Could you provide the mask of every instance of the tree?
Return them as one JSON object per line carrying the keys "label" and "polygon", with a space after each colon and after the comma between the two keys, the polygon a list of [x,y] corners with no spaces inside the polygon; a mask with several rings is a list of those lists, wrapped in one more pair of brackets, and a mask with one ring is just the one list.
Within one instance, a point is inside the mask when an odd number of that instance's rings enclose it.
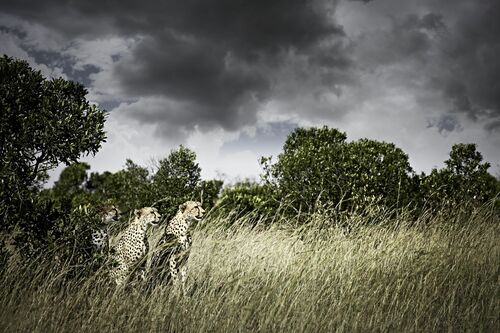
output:
{"label": "tree", "polygon": [[265,158],[261,159],[261,163],[264,167],[264,180],[277,188],[278,195],[284,202],[289,203],[302,211],[310,211],[314,210],[318,197],[337,202],[341,200],[343,192],[347,190],[342,177],[346,154],[344,154],[346,135],[338,130],[326,127],[320,128],[296,128],[287,138],[282,153],[278,156],[278,160],[273,166],[270,159]]}
{"label": "tree", "polygon": [[393,144],[365,139],[347,143],[345,133],[326,127],[321,128],[297,129],[288,136],[284,146],[283,153],[278,156],[278,160],[275,164],[271,164],[270,159],[265,158],[260,161],[264,166],[264,173],[263,178],[270,184],[274,185],[282,202],[289,204],[302,212],[311,212],[320,206],[333,205],[339,210],[363,209],[368,205],[374,203],[392,208],[404,206],[409,201],[412,169],[409,164],[408,157],[402,150]]}
{"label": "tree", "polygon": [[[246,215],[251,215],[255,218],[254,222],[262,219],[267,220],[271,220],[274,216],[274,214],[278,208],[279,203],[275,198],[273,187],[269,184],[261,184],[248,180],[236,183],[231,186],[227,187],[222,191],[218,205],[218,212],[226,216],[237,218]],[[230,218],[228,222],[233,223],[234,219]]]}
{"label": "tree", "polygon": [[85,98],[87,91],[81,84],[60,78],[47,80],[37,71],[33,70],[27,62],[4,56],[0,60],[0,157],[0,214],[3,218],[1,227],[5,228],[15,222],[19,217],[16,212],[23,209],[23,204],[30,200],[46,178],[47,171],[62,163],[68,164],[76,162],[83,154],[95,154],[105,140],[104,123],[106,113],[88,102]]}
{"label": "tree", "polygon": [[67,208],[66,210],[73,208],[73,199],[77,196],[85,195],[85,190],[84,186],[88,177],[86,171],[90,169],[90,165],[86,163],[74,163],[63,170],[60,175],[58,182],[57,180],[51,190],[54,199],[60,204],[62,208]]}
{"label": "tree", "polygon": [[159,167],[152,179],[153,181],[152,185],[154,194],[156,200],[162,200],[157,206],[164,215],[168,218],[174,215],[180,204],[187,200],[197,199],[194,196],[194,191],[201,179],[200,175],[201,169],[196,161],[196,154],[192,151],[186,148],[181,145],[178,150],[174,150],[165,158],[159,161]]}
{"label": "tree", "polygon": [[465,207],[466,204],[481,204],[494,198],[498,193],[497,180],[491,175],[487,171],[491,165],[487,162],[483,162],[482,154],[476,150],[477,148],[475,144],[454,144],[450,152],[449,157],[445,162],[446,167],[442,169],[433,169],[431,173],[427,176],[422,176],[420,183],[420,190],[423,202],[426,207],[434,209],[441,208],[449,208],[453,209],[458,206]]}
{"label": "tree", "polygon": [[411,176],[413,171],[409,163],[408,155],[393,144],[374,140],[365,139],[361,139],[347,144],[348,163],[346,163],[346,167],[345,176],[350,189],[350,199],[354,207],[362,207],[371,203],[382,204],[387,207],[394,208],[398,208],[406,206],[411,200],[412,179]]}
{"label": "tree", "polygon": [[148,169],[137,164],[127,158],[125,168],[115,173],[105,172],[101,174],[93,173],[90,176],[86,186],[87,190],[92,194],[93,201],[98,203],[107,202],[111,202],[115,204],[124,212],[130,211],[151,205],[155,197],[153,192],[150,176]]}
{"label": "tree", "polygon": [[450,158],[444,162],[447,170],[458,176],[462,176],[469,179],[481,174],[484,174],[490,166],[489,162],[482,163],[483,159],[482,154],[475,149],[477,149],[476,144],[454,144],[450,152]]}
{"label": "tree", "polygon": [[202,200],[202,204],[205,210],[210,210],[215,204],[221,192],[223,184],[223,180],[214,179],[210,180],[204,180],[198,183],[198,185],[195,190],[194,195],[195,200]]}

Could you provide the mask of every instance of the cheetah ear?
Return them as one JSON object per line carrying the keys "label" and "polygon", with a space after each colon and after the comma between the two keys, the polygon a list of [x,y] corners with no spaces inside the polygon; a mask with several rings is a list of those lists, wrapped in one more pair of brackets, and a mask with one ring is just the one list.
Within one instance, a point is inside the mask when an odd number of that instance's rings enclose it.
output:
{"label": "cheetah ear", "polygon": [[141,215],[141,210],[135,209],[134,210],[134,214],[138,219]]}
{"label": "cheetah ear", "polygon": [[186,209],[187,205],[184,203],[180,205],[179,206],[179,210],[183,211]]}

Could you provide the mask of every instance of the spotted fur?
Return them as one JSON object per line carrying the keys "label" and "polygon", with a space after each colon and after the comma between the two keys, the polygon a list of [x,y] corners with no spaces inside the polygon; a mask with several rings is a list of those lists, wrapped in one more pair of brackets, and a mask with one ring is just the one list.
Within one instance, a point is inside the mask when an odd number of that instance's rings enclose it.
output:
{"label": "spotted fur", "polygon": [[101,227],[97,229],[92,230],[91,236],[91,240],[93,245],[97,251],[102,252],[106,250],[109,246],[109,224],[115,221],[119,220],[121,212],[116,206],[112,205],[105,205],[100,207],[97,211],[97,213],[101,221]]}
{"label": "spotted fur", "polygon": [[[177,213],[165,227],[162,235],[154,250],[149,267],[150,276],[155,280],[160,282],[167,281],[171,278],[176,285],[179,281],[184,284],[187,276],[186,264],[189,257],[192,241],[190,228],[194,222],[201,220],[205,212],[200,203],[193,201],[189,201],[180,205]],[[166,268],[168,264],[168,271]]]}
{"label": "spotted fur", "polygon": [[130,275],[137,267],[148,251],[148,242],[146,234],[148,226],[158,224],[161,217],[156,208],[146,207],[139,210],[134,211],[134,218],[126,229],[122,233],[113,249],[112,258],[114,262],[114,266],[111,271],[111,276],[119,286],[123,285],[127,280]]}

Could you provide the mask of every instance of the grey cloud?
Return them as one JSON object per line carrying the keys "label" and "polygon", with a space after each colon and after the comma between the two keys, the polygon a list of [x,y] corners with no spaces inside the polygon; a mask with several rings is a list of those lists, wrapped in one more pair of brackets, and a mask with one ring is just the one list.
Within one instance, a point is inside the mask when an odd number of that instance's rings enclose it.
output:
{"label": "grey cloud", "polygon": [[[406,77],[400,77],[401,82],[413,89],[419,89],[440,94],[449,106],[442,113],[452,112],[465,114],[473,121],[488,121],[500,116],[500,86],[497,81],[500,74],[500,33],[500,19],[500,2],[493,0],[487,0],[475,3],[465,0],[451,2],[429,1],[422,2],[408,2],[406,11],[400,8],[400,15],[393,17],[390,28],[369,30],[357,40],[359,61],[372,71],[381,68],[405,68]],[[380,2],[375,2],[374,6],[389,6]],[[383,8],[390,17],[389,8]],[[417,11],[425,14],[415,14]]]}
{"label": "grey cloud", "polygon": [[[448,1],[430,0],[387,1],[351,0],[342,4],[357,5],[373,13],[383,13],[389,23],[389,28],[374,25],[359,35],[349,39],[335,17],[338,1],[316,0],[255,0],[135,1],[131,0],[89,1],[52,0],[43,1],[4,0],[0,11],[45,26],[65,36],[68,40],[105,38],[109,36],[133,37],[138,39],[130,54],[114,57],[113,77],[131,101],[157,97],[164,102],[149,113],[137,106],[129,115],[142,122],[163,124],[166,129],[173,124],[186,128],[218,126],[231,130],[255,122],[257,110],[261,104],[274,98],[305,99],[301,96],[321,95],[326,91],[340,96],[346,87],[358,85],[366,73],[374,73],[381,68],[390,72],[389,78],[397,77],[397,82],[417,95],[422,92],[438,94],[448,105],[442,114],[465,115],[475,121],[485,121],[491,129],[500,115],[500,87],[497,82],[500,74],[500,3],[496,0],[471,1],[467,0]],[[447,115],[433,126],[442,132],[458,129]],[[296,67],[291,58],[304,60]],[[304,118],[310,111],[298,110]],[[336,117],[329,109],[324,115]],[[280,82],[288,78],[296,81],[289,83]],[[85,82],[86,70],[79,74]],[[395,82],[380,82],[389,85]]]}
{"label": "grey cloud", "polygon": [[391,25],[390,29],[375,29],[372,31],[366,32],[356,41],[358,54],[362,63],[366,64],[369,68],[374,69],[380,66],[393,65],[402,62],[407,62],[410,60],[416,60],[420,62],[427,61],[429,56],[429,52],[435,45],[433,39],[433,33],[438,29],[445,29],[444,25],[438,23],[442,23],[437,15],[431,14],[420,17],[414,14],[410,14],[403,17],[396,17],[391,20]]}
{"label": "grey cloud", "polygon": [[493,121],[492,121],[488,123],[485,125],[485,129],[490,132],[496,131],[500,132],[500,119],[498,119]]}
{"label": "grey cloud", "polygon": [[453,78],[447,78],[442,82],[434,85],[441,88],[445,97],[449,100],[452,106],[451,111],[455,112],[459,112],[467,114],[472,120],[477,120],[477,116],[478,111],[473,105],[468,95],[467,88],[464,83],[460,81]]}
{"label": "grey cloud", "polygon": [[235,153],[244,150],[246,150],[258,152],[264,156],[272,151],[280,151],[286,139],[287,135],[295,129],[299,125],[291,122],[270,122],[264,127],[257,127],[254,134],[250,135],[246,133],[242,133],[239,138],[235,141],[226,142],[221,148],[221,152],[226,153]]}
{"label": "grey cloud", "polygon": [[[236,49],[242,52],[244,56],[257,55],[260,51],[271,52],[278,52],[284,47],[295,47],[300,49],[314,43],[328,35],[341,32],[341,28],[331,23],[322,1],[284,0],[265,1],[225,0],[163,1],[146,0],[138,2],[133,0],[123,1],[113,0],[104,2],[98,1],[61,1],[53,0],[33,3],[27,0],[4,0],[2,6],[2,11],[50,26],[71,37],[113,34],[135,35],[139,33],[156,36],[173,31],[207,40],[217,40],[221,47]],[[333,7],[336,1],[330,1],[329,5]]]}
{"label": "grey cloud", "polygon": [[439,133],[444,134],[448,133],[449,132],[457,131],[459,132],[463,130],[463,128],[460,122],[457,118],[456,116],[449,114],[445,114],[438,117],[440,118],[429,120],[428,124],[428,128],[434,127],[438,129]]}
{"label": "grey cloud", "polygon": [[[137,96],[164,96],[179,102],[183,102],[194,109],[190,111],[200,122],[213,120],[218,121],[224,127],[233,129],[242,118],[235,110],[241,105],[245,105],[252,100],[259,100],[265,97],[269,84],[266,77],[256,71],[249,71],[230,64],[230,54],[225,54],[224,51],[199,42],[186,41],[172,37],[167,41],[148,38],[138,44],[132,58],[119,61],[115,69],[115,74],[120,80],[126,91]],[[135,117],[143,118],[142,113],[137,113]],[[164,117],[169,118],[171,113],[166,112]],[[178,112],[188,112],[184,109]]]}
{"label": "grey cloud", "polygon": [[500,116],[500,86],[497,79],[500,75],[500,59],[498,55],[500,51],[500,20],[500,4],[497,0],[481,1],[475,6],[469,6],[459,13],[454,28],[451,32],[449,38],[445,40],[442,47],[444,60],[448,62],[449,68],[449,75],[444,76],[445,81],[443,90],[446,96],[451,98],[456,110],[464,112],[472,119],[476,119],[484,117],[493,118]]}
{"label": "grey cloud", "polygon": [[[50,27],[69,38],[94,38],[112,35],[139,38],[130,56],[117,58],[113,73],[126,95],[133,99],[143,97],[161,97],[170,101],[164,110],[155,110],[154,114],[138,111],[130,114],[138,120],[146,122],[183,123],[185,127],[216,125],[231,130],[255,121],[258,105],[271,97],[278,67],[286,66],[285,60],[289,52],[308,58],[308,66],[325,68],[322,72],[324,85],[337,88],[335,68],[347,69],[351,64],[343,47],[335,46],[323,47],[322,43],[333,38],[345,39],[342,27],[334,23],[332,16],[337,1],[306,0],[245,1],[241,0],[155,1],[84,1],[80,2],[52,0],[30,4],[22,0],[6,0],[2,5],[2,11]],[[171,108],[183,106],[175,111]]]}
{"label": "grey cloud", "polygon": [[425,15],[420,19],[416,15],[410,16],[410,18],[413,17],[416,26],[424,29],[437,31],[446,29],[446,26],[443,21],[443,15],[434,13],[430,13]]}

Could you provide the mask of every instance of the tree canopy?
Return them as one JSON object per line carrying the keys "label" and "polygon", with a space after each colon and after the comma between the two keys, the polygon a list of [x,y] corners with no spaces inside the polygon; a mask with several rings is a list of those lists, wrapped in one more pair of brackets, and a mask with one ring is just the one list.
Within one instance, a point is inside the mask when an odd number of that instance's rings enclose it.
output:
{"label": "tree canopy", "polygon": [[87,91],[80,83],[69,81],[62,78],[48,79],[44,78],[39,71],[32,69],[26,61],[14,59],[4,55],[0,60],[0,146],[0,200],[0,215],[4,216],[3,227],[7,224],[6,218],[31,197],[30,193],[37,190],[47,177],[47,171],[62,163],[68,164],[76,162],[82,155],[95,154],[99,149],[106,138],[104,130],[105,112],[86,100]]}
{"label": "tree canopy", "polygon": [[353,210],[371,203],[381,204],[392,207],[401,206],[408,202],[412,171],[406,154],[394,144],[365,139],[351,142],[346,142],[346,134],[332,128],[324,127],[307,129],[298,128],[289,135],[284,145],[283,152],[273,165],[269,159],[263,158],[264,170],[264,179],[276,186],[279,197],[302,211],[313,211],[318,205],[331,204],[342,210]]}

